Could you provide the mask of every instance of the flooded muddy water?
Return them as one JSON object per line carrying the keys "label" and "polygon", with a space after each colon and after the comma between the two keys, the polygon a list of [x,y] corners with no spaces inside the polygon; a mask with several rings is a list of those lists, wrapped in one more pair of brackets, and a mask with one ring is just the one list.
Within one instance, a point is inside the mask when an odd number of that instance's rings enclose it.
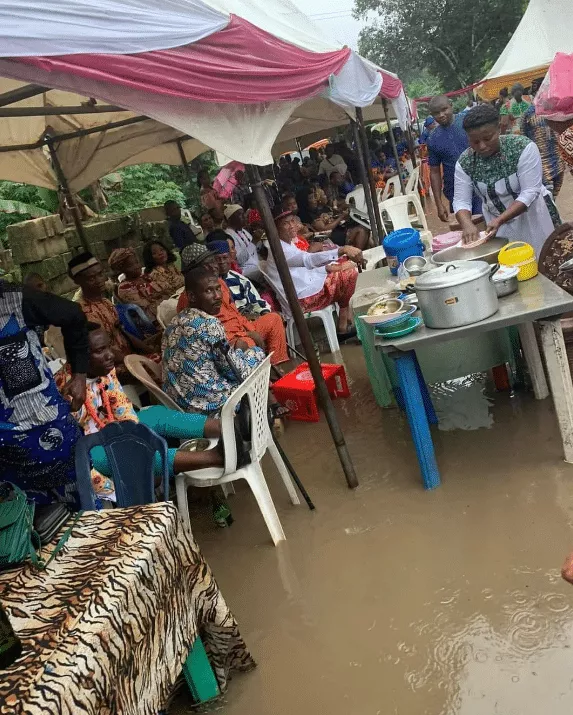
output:
{"label": "flooded muddy water", "polygon": [[[563,463],[560,438],[550,399],[537,403],[529,393],[492,393],[478,380],[470,384],[467,398],[478,405],[478,416],[463,429],[433,432],[443,485],[432,493],[423,490],[406,419],[397,409],[380,410],[374,402],[359,346],[343,348],[353,398],[335,402],[361,485],[356,491],[348,491],[323,417],[319,424],[290,422],[281,441],[316,504],[316,511],[291,506],[271,462],[265,461],[264,467],[288,540],[275,549],[247,486],[241,483],[229,500],[236,523],[223,531],[212,526],[207,509],[196,506],[192,513],[194,531],[259,666],[255,672],[234,677],[227,694],[214,708],[225,715],[527,715],[570,715],[573,710],[573,588],[559,579],[560,564],[573,544],[573,466]],[[448,397],[460,392],[442,387],[433,396],[446,422]],[[464,399],[452,398],[450,418],[464,423]]]}

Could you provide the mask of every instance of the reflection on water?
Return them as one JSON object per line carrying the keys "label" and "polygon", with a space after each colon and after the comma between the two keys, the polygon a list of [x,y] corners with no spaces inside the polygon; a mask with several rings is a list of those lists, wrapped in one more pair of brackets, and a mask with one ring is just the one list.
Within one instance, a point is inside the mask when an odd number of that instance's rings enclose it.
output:
{"label": "reflection on water", "polygon": [[493,405],[493,400],[486,396],[486,375],[482,373],[477,373],[465,377],[430,386],[430,393],[439,421],[439,430],[448,431],[459,429],[466,430],[473,430],[493,427],[493,415],[490,409]]}
{"label": "reflection on water", "polygon": [[536,402],[529,394],[487,393],[482,375],[433,387],[432,397],[443,422],[459,428],[433,432],[443,486],[429,493],[423,490],[407,422],[399,409],[380,410],[373,400],[359,347],[343,347],[345,365],[351,381],[352,399],[334,401],[361,486],[348,491],[325,423],[289,423],[281,442],[315,503],[316,512],[292,505],[269,459],[263,465],[288,541],[274,549],[253,497],[243,482],[229,499],[235,521],[230,529],[216,530],[203,503],[191,504],[193,532],[213,569],[220,586],[259,665],[253,673],[234,677],[223,700],[214,707],[225,715],[531,715],[570,715],[573,711],[573,588],[559,579],[559,567],[573,544],[573,467],[562,462],[561,442],[550,400]]}

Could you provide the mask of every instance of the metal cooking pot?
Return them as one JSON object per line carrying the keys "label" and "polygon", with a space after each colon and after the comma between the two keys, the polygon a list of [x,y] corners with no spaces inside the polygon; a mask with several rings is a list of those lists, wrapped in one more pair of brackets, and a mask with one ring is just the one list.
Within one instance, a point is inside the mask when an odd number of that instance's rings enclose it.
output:
{"label": "metal cooking pot", "polygon": [[466,248],[459,246],[452,246],[437,252],[432,257],[432,262],[438,265],[442,265],[456,261],[484,261],[491,264],[497,263],[497,259],[499,252],[508,242],[508,238],[495,237],[478,246],[471,248]]}
{"label": "metal cooking pot", "polygon": [[497,267],[492,268],[489,264],[483,261],[458,261],[437,268],[418,277],[416,283],[416,290],[419,305],[425,325],[429,328],[444,329],[457,327],[481,321],[498,311],[498,297],[491,278]]}
{"label": "metal cooking pot", "polygon": [[518,277],[519,268],[516,266],[502,266],[493,276],[493,282],[498,298],[504,297],[517,291],[519,287]]}

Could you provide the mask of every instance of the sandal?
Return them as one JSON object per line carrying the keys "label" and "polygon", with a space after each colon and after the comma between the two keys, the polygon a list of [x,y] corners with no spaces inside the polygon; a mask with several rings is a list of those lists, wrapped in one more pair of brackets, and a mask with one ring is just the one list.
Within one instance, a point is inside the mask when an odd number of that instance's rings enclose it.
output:
{"label": "sandal", "polygon": [[270,412],[273,420],[281,419],[288,416],[291,412],[289,408],[277,402],[269,405]]}
{"label": "sandal", "polygon": [[342,343],[352,338],[356,337],[357,333],[356,327],[352,326],[351,328],[344,333],[341,333],[337,332],[337,335],[338,341]]}

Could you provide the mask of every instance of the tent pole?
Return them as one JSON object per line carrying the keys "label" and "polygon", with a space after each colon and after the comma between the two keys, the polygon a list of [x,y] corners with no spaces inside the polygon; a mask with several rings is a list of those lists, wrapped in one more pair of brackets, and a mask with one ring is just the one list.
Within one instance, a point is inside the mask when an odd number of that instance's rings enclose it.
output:
{"label": "tent pole", "polygon": [[385,232],[379,208],[376,186],[369,158],[369,150],[362,110],[361,108],[356,107],[356,120],[359,138],[357,145],[359,147],[361,139],[362,153],[363,158],[361,163],[364,165],[366,171],[375,220],[378,236],[378,245],[382,242]]}
{"label": "tent pole", "polygon": [[393,133],[388,110],[388,104],[386,99],[382,97],[382,101],[384,112],[386,122],[389,129],[389,136],[394,158],[397,168],[399,180],[401,188],[402,194],[405,194],[405,184],[402,175],[400,171],[400,162],[395,139]]}
{"label": "tent pole", "polygon": [[303,161],[302,148],[302,147],[299,137],[295,138],[295,142],[297,146],[297,148],[300,158],[301,162]]}
{"label": "tent pole", "polygon": [[360,178],[364,191],[371,232],[376,244],[379,245],[381,240],[378,223],[376,219],[374,204],[372,198],[370,182],[367,173],[366,164],[357,122],[351,119],[351,127],[358,157],[359,170],[360,174]]}
{"label": "tent pole", "polygon": [[258,167],[254,165],[247,165],[249,178],[263,221],[266,233],[282,284],[285,291],[314,381],[320,403],[324,411],[328,424],[346,479],[349,488],[353,489],[359,485],[354,467],[345,440],[344,435],[338,423],[335,410],[326,386],[318,357],[316,355],[309,330],[299,303],[288,265],[285,258],[276,226],[272,216],[271,209],[264,191]]}
{"label": "tent pole", "polygon": [[183,168],[185,172],[188,182],[192,185],[192,177],[191,172],[184,150],[181,139],[177,139],[176,141]]}
{"label": "tent pole", "polygon": [[48,135],[44,137],[49,151],[56,176],[64,194],[66,200],[71,210],[75,225],[81,244],[85,251],[89,251],[87,240],[82,221],[79,207],[77,205],[69,188],[69,184],[61,166],[54,144],[54,138]]}

